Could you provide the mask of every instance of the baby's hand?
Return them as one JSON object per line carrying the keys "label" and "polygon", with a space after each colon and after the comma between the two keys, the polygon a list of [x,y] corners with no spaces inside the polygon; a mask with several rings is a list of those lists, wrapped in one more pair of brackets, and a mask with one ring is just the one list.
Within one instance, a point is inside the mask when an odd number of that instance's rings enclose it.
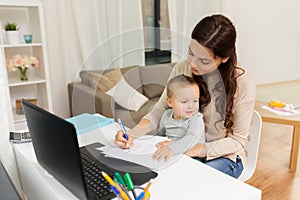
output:
{"label": "baby's hand", "polygon": [[174,141],[170,140],[166,140],[161,142],[160,142],[156,144],[156,147],[159,148],[166,146],[172,143]]}
{"label": "baby's hand", "polygon": [[160,147],[155,151],[152,157],[155,160],[159,161],[164,160],[166,163],[173,155],[173,153],[170,147],[166,145],[167,146]]}

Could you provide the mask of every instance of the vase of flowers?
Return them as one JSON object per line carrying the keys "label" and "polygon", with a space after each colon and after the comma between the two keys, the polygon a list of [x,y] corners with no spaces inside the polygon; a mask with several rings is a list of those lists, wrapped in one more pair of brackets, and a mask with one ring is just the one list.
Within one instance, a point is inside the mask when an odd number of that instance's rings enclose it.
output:
{"label": "vase of flowers", "polygon": [[39,62],[37,58],[33,56],[21,55],[16,55],[12,56],[12,58],[7,60],[7,68],[12,71],[20,70],[20,79],[21,81],[25,81],[28,80],[27,72],[28,68],[33,67],[37,67],[39,66]]}

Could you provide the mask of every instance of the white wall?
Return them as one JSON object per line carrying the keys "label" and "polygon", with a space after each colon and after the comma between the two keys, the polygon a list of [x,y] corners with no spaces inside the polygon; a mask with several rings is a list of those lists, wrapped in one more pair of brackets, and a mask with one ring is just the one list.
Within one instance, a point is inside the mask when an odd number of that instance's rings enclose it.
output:
{"label": "white wall", "polygon": [[187,56],[187,52],[188,46],[190,42],[191,34],[194,28],[199,21],[206,16],[214,14],[220,12],[220,0],[190,0],[186,1],[178,0],[169,0],[168,3],[169,15],[171,34],[171,40],[172,62],[176,62],[185,59]]}
{"label": "white wall", "polygon": [[243,67],[247,69],[254,77],[257,84],[261,84],[300,79],[300,65],[299,61],[300,49],[300,11],[300,1],[294,0],[277,1],[267,0],[262,1],[258,0],[238,1],[240,0],[221,0],[221,11],[227,16],[231,18],[237,29],[238,34],[237,49],[239,61]]}

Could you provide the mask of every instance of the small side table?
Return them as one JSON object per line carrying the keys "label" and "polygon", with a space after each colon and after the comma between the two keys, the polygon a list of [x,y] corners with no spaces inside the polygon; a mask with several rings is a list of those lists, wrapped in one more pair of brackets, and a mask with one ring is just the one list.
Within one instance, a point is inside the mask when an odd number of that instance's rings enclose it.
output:
{"label": "small side table", "polygon": [[290,162],[289,167],[290,171],[294,173],[297,169],[298,155],[299,150],[300,132],[300,115],[288,116],[281,116],[273,113],[262,108],[263,105],[268,105],[268,103],[266,102],[257,101],[255,104],[255,110],[257,110],[261,116],[263,122],[273,123],[289,125],[293,126],[293,133],[291,150],[290,157]]}

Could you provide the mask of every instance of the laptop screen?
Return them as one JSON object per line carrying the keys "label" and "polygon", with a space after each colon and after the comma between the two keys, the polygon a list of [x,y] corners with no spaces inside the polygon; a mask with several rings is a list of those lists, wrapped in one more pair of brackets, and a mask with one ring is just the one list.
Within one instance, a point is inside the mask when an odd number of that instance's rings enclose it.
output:
{"label": "laptop screen", "polygon": [[87,190],[83,172],[78,142],[74,125],[57,116],[54,115],[39,107],[32,104],[24,99],[22,99],[23,106],[28,127],[30,132],[35,153],[38,161],[40,165],[70,190],[80,199],[87,199]]}

